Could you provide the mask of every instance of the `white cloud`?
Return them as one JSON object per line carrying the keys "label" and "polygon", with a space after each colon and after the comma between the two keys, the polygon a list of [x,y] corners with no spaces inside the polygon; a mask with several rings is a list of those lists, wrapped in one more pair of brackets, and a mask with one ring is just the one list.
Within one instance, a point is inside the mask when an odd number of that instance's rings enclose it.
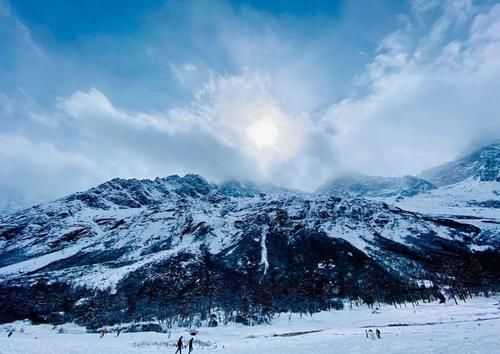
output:
{"label": "white cloud", "polygon": [[188,130],[195,122],[196,117],[188,115],[182,115],[178,114],[174,111],[171,115],[164,113],[149,113],[141,112],[135,113],[126,111],[115,107],[108,98],[103,93],[93,87],[88,92],[78,91],[74,93],[68,98],[60,98],[58,106],[64,112],[77,119],[84,120],[92,120],[97,123],[109,120],[113,121],[117,124],[121,124],[139,130],[150,129],[159,131],[170,135]]}
{"label": "white cloud", "polygon": [[186,63],[182,65],[182,69],[186,72],[192,72],[197,70],[197,68],[194,64],[190,63]]}
{"label": "white cloud", "polygon": [[0,0],[0,17],[1,21],[8,21],[13,23],[16,29],[16,37],[20,39],[24,45],[31,49],[31,51],[37,55],[44,56],[45,54],[43,50],[33,39],[30,31],[28,27],[12,13],[8,1]]}
{"label": "white cloud", "polygon": [[77,120],[81,129],[89,129],[87,136],[92,136],[99,125],[110,124],[137,131],[151,131],[170,136],[186,133],[202,133],[211,137],[220,144],[240,152],[248,158],[248,163],[257,168],[254,178],[273,177],[268,174],[272,166],[296,157],[305,142],[309,123],[308,115],[294,116],[286,114],[269,93],[270,85],[269,80],[254,72],[246,71],[241,75],[215,75],[196,92],[191,103],[183,107],[176,107],[160,113],[131,112],[115,107],[103,93],[94,88],[86,92],[79,91],[66,98],[60,98],[58,106],[64,112]]}
{"label": "white cloud", "polygon": [[494,41],[500,39],[500,5],[496,4],[489,12],[482,14],[477,15],[474,20],[470,30],[471,34],[471,40],[476,41]]}
{"label": "white cloud", "polygon": [[279,163],[294,157],[299,151],[304,141],[304,128],[308,123],[307,116],[294,116],[287,114],[271,95],[270,90],[271,83],[268,78],[247,70],[241,75],[220,75],[212,78],[195,95],[195,100],[186,108],[173,110],[178,116],[195,117],[199,127],[222,143],[232,148],[240,150],[255,160],[264,174],[270,164]]}
{"label": "white cloud", "polygon": [[[436,57],[423,58],[415,55],[421,48],[412,49],[401,44],[394,38],[402,38],[400,31],[391,35],[382,43],[389,43],[390,50],[379,54],[369,68],[372,91],[365,97],[345,100],[332,106],[324,120],[324,124],[334,129],[333,145],[344,163],[352,169],[369,173],[398,175],[411,173],[416,174],[423,169],[452,158],[463,149],[467,144],[500,131],[500,101],[493,96],[500,90],[500,46],[494,29],[500,24],[499,4],[486,13],[475,17],[468,36],[462,40],[450,40],[439,46]],[[470,6],[460,0],[460,6],[452,8],[451,13],[462,22],[464,14],[469,12]],[[436,28],[434,24],[430,31],[431,38]]]}
{"label": "white cloud", "polygon": [[423,13],[434,9],[439,6],[440,2],[440,0],[410,0],[410,4],[412,11],[419,15]]}
{"label": "white cloud", "polygon": [[0,114],[7,116],[11,115],[14,111],[14,108],[12,100],[6,95],[2,93],[0,93]]}
{"label": "white cloud", "polygon": [[[152,21],[153,32],[130,40],[126,58],[101,44],[94,47],[81,38],[83,50],[64,48],[89,62],[56,56],[67,51],[47,51],[46,61],[39,61],[23,40],[30,30],[12,23],[17,49],[11,56],[13,61],[24,60],[11,77],[15,89],[0,91],[1,145],[10,144],[0,155],[0,163],[4,167],[0,184],[50,191],[54,194],[86,188],[113,177],[149,178],[177,173],[199,173],[214,181],[230,177],[270,181],[282,185],[311,190],[335,173],[348,169],[371,174],[396,175],[414,173],[454,157],[468,143],[500,130],[500,105],[496,96],[500,89],[500,6],[476,7],[469,1],[416,1],[411,3],[414,12],[397,16],[390,34],[381,39],[362,23],[347,18],[345,24],[326,18],[299,19],[286,15],[278,17],[252,10],[236,11],[224,4],[174,3],[165,15],[182,18],[174,28]],[[357,73],[360,79],[354,93],[351,84],[345,84]],[[42,98],[33,93],[33,87],[48,94]],[[373,41],[373,45],[358,45],[358,41]],[[127,75],[128,68],[138,68],[137,72]]]}
{"label": "white cloud", "polygon": [[[101,179],[95,176],[99,174],[99,169],[95,162],[78,153],[63,151],[50,143],[32,141],[22,135],[16,134],[7,135],[3,133],[0,137],[0,163],[2,167],[0,171],[0,186],[4,189],[20,190],[26,195],[37,198],[45,196],[63,195],[74,191],[74,187],[81,188],[86,186],[90,183],[95,183]],[[66,180],[72,183],[60,183]]]}
{"label": "white cloud", "polygon": [[170,62],[170,68],[173,74],[178,81],[183,85],[193,85],[197,81],[198,77],[198,67],[192,63],[185,63],[179,66]]}

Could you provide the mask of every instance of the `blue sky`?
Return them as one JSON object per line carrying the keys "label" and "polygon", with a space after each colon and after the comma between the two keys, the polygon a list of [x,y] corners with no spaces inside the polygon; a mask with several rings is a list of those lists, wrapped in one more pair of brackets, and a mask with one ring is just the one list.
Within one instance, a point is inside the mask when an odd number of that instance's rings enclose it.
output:
{"label": "blue sky", "polygon": [[[326,72],[319,79],[332,96],[343,97],[352,83],[351,77],[370,59],[369,54],[375,50],[381,38],[398,26],[398,13],[409,9],[406,2],[372,1],[361,7],[353,7],[351,2],[311,1],[259,1],[253,2],[173,1],[97,1],[69,2],[61,0],[45,2],[28,0],[9,4],[12,14],[28,29],[33,41],[45,51],[63,61],[49,64],[57,67],[54,71],[44,68],[52,77],[55,71],[61,80],[52,84],[54,92],[46,92],[50,80],[42,75],[26,77],[24,83],[18,74],[13,79],[16,84],[33,85],[40,80],[40,95],[48,95],[47,99],[68,90],[66,74],[74,76],[76,68],[61,68],[61,65],[78,67],[78,71],[86,71],[76,81],[74,88],[89,86],[111,86],[108,94],[123,104],[137,103],[137,108],[147,107],[162,108],[175,99],[184,100],[192,94],[191,88],[178,87],[174,74],[168,67],[172,64],[193,61],[209,70],[214,70],[220,73],[238,73],[244,67],[267,69],[291,56],[308,56]],[[279,56],[285,48],[279,48],[277,52],[266,52],[257,48],[245,48],[253,51],[235,59],[232,41],[259,47],[257,36],[268,36],[270,41],[284,39],[289,48]],[[140,80],[143,84],[140,93],[134,85],[125,84],[131,80]],[[374,16],[380,16],[383,21],[370,21]],[[20,63],[19,56],[14,56],[11,61]],[[330,98],[325,98],[325,105],[330,104]],[[27,65],[33,65],[31,55]],[[234,28],[234,38],[230,38]]]}
{"label": "blue sky", "polygon": [[[116,1],[92,1],[72,2],[61,0],[51,0],[49,3],[33,0],[11,2],[11,8],[14,12],[26,25],[35,30],[33,35],[41,38],[45,35],[50,35],[59,41],[73,41],[79,37],[104,33],[113,35],[120,34],[131,34],[139,27],[144,18],[164,5],[165,1],[132,1],[128,0]],[[40,30],[39,35],[35,31]]]}
{"label": "blue sky", "polygon": [[120,1],[0,0],[0,165],[0,200],[22,195],[28,200],[45,199],[84,189],[114,177],[151,178],[173,174],[200,173],[213,182],[229,178],[254,180],[310,190],[334,175],[352,171],[380,175],[416,174],[421,170],[452,158],[470,145],[495,138],[491,132],[500,131],[499,104],[494,96],[500,87],[500,5],[493,1],[450,0],[368,1]]}

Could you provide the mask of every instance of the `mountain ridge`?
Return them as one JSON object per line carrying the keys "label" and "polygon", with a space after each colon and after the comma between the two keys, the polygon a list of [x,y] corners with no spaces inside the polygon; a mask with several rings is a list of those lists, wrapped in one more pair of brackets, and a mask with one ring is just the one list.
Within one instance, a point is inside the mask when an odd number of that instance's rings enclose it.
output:
{"label": "mountain ridge", "polygon": [[472,177],[481,181],[493,181],[500,182],[500,143],[495,143],[482,146],[452,161],[447,162],[436,167],[423,171],[418,177],[425,179],[439,187],[445,186],[457,183]]}
{"label": "mountain ridge", "polygon": [[[372,304],[377,301],[393,303],[422,299],[452,297],[497,290],[500,284],[500,219],[470,215],[448,216],[406,210],[386,202],[383,197],[377,200],[358,196],[339,197],[334,195],[297,192],[281,188],[233,181],[215,185],[197,175],[189,174],[183,177],[171,176],[152,180],[114,179],[88,190],[0,217],[0,303],[10,305],[0,308],[0,322],[33,317],[39,321],[76,321],[91,327],[141,318],[178,318],[208,316],[216,309],[228,319],[245,323],[268,318],[277,312],[288,311],[312,312],[337,307],[346,299]],[[407,196],[404,200],[411,200],[441,190],[435,189]],[[61,294],[63,300],[50,296],[55,290]]]}
{"label": "mountain ridge", "polygon": [[338,177],[331,180],[318,188],[317,193],[334,195],[342,197],[348,197],[352,198],[361,197],[381,198],[394,197],[410,197],[420,193],[424,193],[437,188],[433,184],[425,180],[413,176],[393,177],[389,177],[371,176],[359,174],[352,174]]}

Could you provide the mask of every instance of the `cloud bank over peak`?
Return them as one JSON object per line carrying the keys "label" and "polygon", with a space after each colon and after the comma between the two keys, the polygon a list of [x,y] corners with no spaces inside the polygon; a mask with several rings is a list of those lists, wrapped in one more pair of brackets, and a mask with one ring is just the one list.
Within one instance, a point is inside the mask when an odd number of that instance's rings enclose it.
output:
{"label": "cloud bank over peak", "polygon": [[[62,43],[35,35],[5,0],[0,3],[0,38],[24,38],[25,44],[17,41],[0,63],[0,140],[1,146],[0,199],[3,190],[22,190],[30,197],[45,195],[53,197],[83,189],[117,176],[127,178],[151,178],[173,174],[198,173],[215,182],[230,178],[258,180],[300,189],[313,190],[331,176],[348,171],[379,175],[413,174],[453,158],[469,145],[495,137],[493,132],[500,132],[500,103],[495,95],[500,89],[500,5],[462,0],[441,2],[413,0],[400,9],[381,1],[376,8],[362,8],[344,2],[336,14],[277,14],[247,5],[236,6],[228,2],[169,2],[149,16],[134,34],[93,34]],[[386,26],[373,28],[355,20],[368,16],[371,11],[387,17]]]}
{"label": "cloud bank over peak", "polygon": [[[346,99],[330,107],[322,122],[336,132],[332,138],[338,155],[349,157],[345,162],[352,169],[374,174],[415,174],[425,168],[453,158],[466,146],[474,141],[489,137],[491,132],[500,132],[499,102],[493,97],[500,88],[500,61],[496,59],[500,54],[500,31],[495,30],[500,24],[500,4],[474,16],[470,6],[458,7],[450,1],[447,6],[452,6],[455,11],[446,10],[423,37],[414,39],[411,29],[398,31],[382,40],[378,53],[366,71],[369,93],[361,97]],[[451,29],[441,24],[463,24],[464,36],[446,41],[442,39]],[[439,36],[435,34],[444,31]]]}
{"label": "cloud bank over peak", "polygon": [[[214,179],[241,178],[246,176],[232,167],[243,164],[249,167],[242,170],[252,170],[252,178],[263,181],[273,178],[272,170],[296,158],[310,137],[311,122],[307,114],[296,116],[285,113],[269,92],[270,80],[256,73],[247,70],[241,75],[214,75],[199,89],[193,93],[193,100],[184,106],[176,107],[160,112],[131,112],[115,106],[105,94],[95,88],[85,91],[74,92],[71,96],[58,99],[57,115],[71,118],[81,134],[93,141],[93,145],[99,145],[111,135],[117,148],[110,147],[105,151],[121,150],[133,140],[149,142],[151,136],[156,136],[161,144],[180,153],[180,149],[190,149],[191,139],[200,139],[197,144],[219,146],[221,151],[231,151],[231,154],[220,153],[209,159],[228,166],[225,176],[205,170],[203,174],[212,174]],[[182,167],[187,173],[200,167],[187,165]],[[178,147],[169,144],[178,139],[186,141]],[[175,156],[171,156],[171,160],[180,165]],[[154,152],[145,147],[147,155]],[[232,161],[233,157],[241,162]],[[118,135],[118,130],[124,133]],[[156,150],[157,146],[151,148]]]}

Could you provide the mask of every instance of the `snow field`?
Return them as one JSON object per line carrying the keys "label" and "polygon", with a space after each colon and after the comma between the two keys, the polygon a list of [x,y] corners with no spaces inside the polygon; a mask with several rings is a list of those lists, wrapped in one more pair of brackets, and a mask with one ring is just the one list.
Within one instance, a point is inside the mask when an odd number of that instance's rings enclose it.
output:
{"label": "snow field", "polygon": [[[497,297],[475,299],[459,304],[423,304],[415,308],[410,305],[397,309],[388,305],[382,306],[378,312],[365,307],[318,313],[311,316],[295,314],[284,314],[274,319],[272,325],[261,325],[249,327],[236,324],[214,328],[200,328],[195,338],[194,353],[263,353],[282,354],[329,353],[466,353],[500,353],[500,304]],[[86,333],[84,329],[73,324],[54,327],[50,325],[32,325],[20,321],[0,326],[0,354],[36,353],[40,354],[103,353],[174,353],[176,340],[182,335],[186,343],[190,336],[186,329],[175,328],[169,333],[123,333],[117,338],[114,333],[106,334],[101,340],[96,333]],[[382,339],[366,339],[365,329],[381,329]],[[13,335],[8,339],[8,333],[13,330]],[[62,327],[65,333],[59,333]]]}

